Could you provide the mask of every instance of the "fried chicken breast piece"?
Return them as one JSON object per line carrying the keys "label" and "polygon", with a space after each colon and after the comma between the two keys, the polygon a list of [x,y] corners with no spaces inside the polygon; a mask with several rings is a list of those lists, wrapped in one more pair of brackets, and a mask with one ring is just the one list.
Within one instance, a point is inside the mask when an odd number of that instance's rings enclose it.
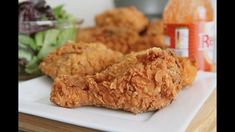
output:
{"label": "fried chicken breast piece", "polygon": [[39,67],[43,73],[49,76],[54,79],[55,78],[60,75],[75,75],[82,76],[99,72],[103,70],[107,67],[114,63],[120,58],[123,56],[120,52],[113,51],[104,45],[100,43],[77,43],[70,41],[54,51],[54,52],[49,53],[47,57],[44,58]]}
{"label": "fried chicken breast piece", "polygon": [[89,28],[81,29],[78,33],[77,38],[77,42],[100,42],[104,44],[109,48],[113,49],[113,50],[121,52],[125,54],[126,54],[132,51],[131,47],[135,47],[134,46],[139,39],[139,37],[140,37],[138,33],[129,29],[125,28],[116,27],[112,26],[107,26],[105,27],[101,27]]}
{"label": "fried chicken breast piece", "polygon": [[143,13],[138,10],[134,7],[121,7],[119,8],[111,9],[99,14],[95,17],[96,25],[96,26],[100,27],[109,26],[123,27],[124,28],[131,29],[139,33],[145,29],[148,23],[148,19],[145,17]]}
{"label": "fried chicken breast piece", "polygon": [[61,76],[55,79],[52,90],[50,98],[51,102],[55,103],[56,105],[69,108],[90,105],[109,108],[114,109],[120,109],[131,112],[135,113],[139,113],[143,112],[156,110],[164,107],[170,104],[175,98],[177,93],[181,90],[182,86],[181,71],[181,66],[177,58],[174,53],[168,50],[162,50],[158,48],[153,48],[148,50],[140,52],[134,53],[129,54],[124,57],[118,62],[107,68],[103,71],[99,73],[93,75],[81,76],[77,75],[71,76]]}

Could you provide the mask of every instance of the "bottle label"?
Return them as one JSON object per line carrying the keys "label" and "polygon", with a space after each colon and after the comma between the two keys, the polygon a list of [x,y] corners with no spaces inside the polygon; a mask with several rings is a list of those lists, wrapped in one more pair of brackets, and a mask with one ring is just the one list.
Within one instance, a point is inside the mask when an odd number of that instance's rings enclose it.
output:
{"label": "bottle label", "polygon": [[164,43],[165,47],[171,48],[175,50],[177,55],[180,56],[187,57],[192,61],[196,62],[197,67],[201,70],[208,71],[212,71],[213,69],[213,62],[214,62],[213,58],[213,54],[214,42],[213,44],[214,36],[214,27],[213,22],[198,22],[200,23],[184,24],[165,24],[164,27]]}

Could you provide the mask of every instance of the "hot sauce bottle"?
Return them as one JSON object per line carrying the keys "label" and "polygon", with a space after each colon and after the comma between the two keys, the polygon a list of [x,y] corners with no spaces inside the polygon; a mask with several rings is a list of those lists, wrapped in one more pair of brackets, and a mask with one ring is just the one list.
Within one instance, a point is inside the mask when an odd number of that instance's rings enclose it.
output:
{"label": "hot sauce bottle", "polygon": [[165,47],[175,49],[177,56],[183,56],[188,57],[191,61],[195,62],[196,65],[199,70],[208,71],[213,71],[213,50],[214,46],[213,39],[214,35],[213,13],[213,9],[210,0],[169,0],[165,8],[163,13],[164,31],[164,43]]}

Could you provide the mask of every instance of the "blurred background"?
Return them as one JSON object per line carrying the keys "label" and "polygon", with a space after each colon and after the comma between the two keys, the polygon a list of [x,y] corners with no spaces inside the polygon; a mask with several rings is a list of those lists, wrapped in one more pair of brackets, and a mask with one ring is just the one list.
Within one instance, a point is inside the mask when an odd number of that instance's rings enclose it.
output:
{"label": "blurred background", "polygon": [[[82,27],[90,26],[94,26],[94,17],[95,15],[100,13],[105,10],[110,9],[114,7],[127,6],[135,6],[145,14],[149,19],[162,17],[162,13],[165,6],[168,1],[169,0],[100,0],[96,1],[92,0],[46,0],[48,4],[52,6],[52,7],[57,5],[64,4],[66,10],[70,13],[78,18],[80,18],[84,19],[84,23],[83,23]],[[216,6],[216,0],[211,0],[213,4],[214,10]],[[19,0],[19,2],[23,1],[27,1],[25,0]],[[215,19],[216,17],[216,10],[215,12]]]}
{"label": "blurred background", "polygon": [[[64,4],[66,10],[75,16],[79,18],[83,18],[84,20],[84,24],[83,22],[82,27],[86,27],[93,26],[95,25],[94,18],[95,15],[100,13],[105,10],[110,9],[114,7],[127,6],[134,6],[144,13],[149,19],[157,18],[161,18],[162,16],[163,10],[168,1],[169,0],[100,0],[95,2],[94,0],[45,0],[49,3],[48,4],[53,6],[55,5]],[[216,3],[217,0],[211,0],[214,10],[214,25],[218,24],[216,22],[217,18]],[[217,43],[215,38],[214,58],[216,58],[216,45]],[[217,30],[215,26],[215,37],[216,39],[217,34]],[[216,59],[214,59],[214,60],[216,64]]]}
{"label": "blurred background", "polygon": [[[98,1],[92,0],[46,0],[47,3],[53,7],[54,6],[62,4],[64,5],[65,10],[74,16],[78,18],[82,18],[84,21],[81,27],[88,27],[93,26],[95,25],[94,18],[96,15],[104,11],[105,10],[110,9],[115,7],[126,6],[134,6],[144,13],[149,19],[157,18],[161,18],[163,10],[168,1],[169,0],[96,0]],[[214,10],[214,25],[216,25],[217,13],[216,8],[216,0],[211,0]],[[216,46],[215,46],[214,51],[214,56],[216,59]],[[214,33],[216,39],[217,31],[216,26],[215,27],[215,31]],[[23,1],[27,1],[25,0],[19,0],[19,2]],[[216,45],[217,44],[215,38],[215,45]],[[215,58],[215,62],[216,64],[216,60]]]}
{"label": "blurred background", "polygon": [[54,5],[64,4],[66,10],[75,16],[79,18],[83,18],[84,20],[84,24],[81,26],[94,26],[94,17],[95,15],[100,13],[105,10],[110,9],[114,7],[127,6],[135,6],[140,10],[145,13],[145,15],[149,18],[160,17],[162,16],[162,12],[168,0],[100,0],[96,2],[93,0],[45,0],[47,1],[49,5],[56,6]]}

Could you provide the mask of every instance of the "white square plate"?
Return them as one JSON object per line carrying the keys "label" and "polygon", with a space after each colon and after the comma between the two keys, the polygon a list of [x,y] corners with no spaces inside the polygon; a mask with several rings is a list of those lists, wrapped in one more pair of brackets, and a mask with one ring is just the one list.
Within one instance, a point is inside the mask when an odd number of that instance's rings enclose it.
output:
{"label": "white square plate", "polygon": [[184,131],[189,123],[208,97],[216,87],[216,73],[208,73],[199,71],[196,79],[191,86],[182,90],[177,96],[176,100],[172,102],[169,106],[155,112],[149,112],[135,115],[127,112],[102,108],[92,107],[84,107],[72,109],[64,108],[56,106],[49,101],[50,92],[52,83],[52,81],[45,76],[33,79],[29,81],[19,83],[19,112],[30,114],[59,121],[72,124],[96,129],[108,131],[130,131],[141,132],[146,131],[150,132],[154,131],[163,132],[175,132]]}

